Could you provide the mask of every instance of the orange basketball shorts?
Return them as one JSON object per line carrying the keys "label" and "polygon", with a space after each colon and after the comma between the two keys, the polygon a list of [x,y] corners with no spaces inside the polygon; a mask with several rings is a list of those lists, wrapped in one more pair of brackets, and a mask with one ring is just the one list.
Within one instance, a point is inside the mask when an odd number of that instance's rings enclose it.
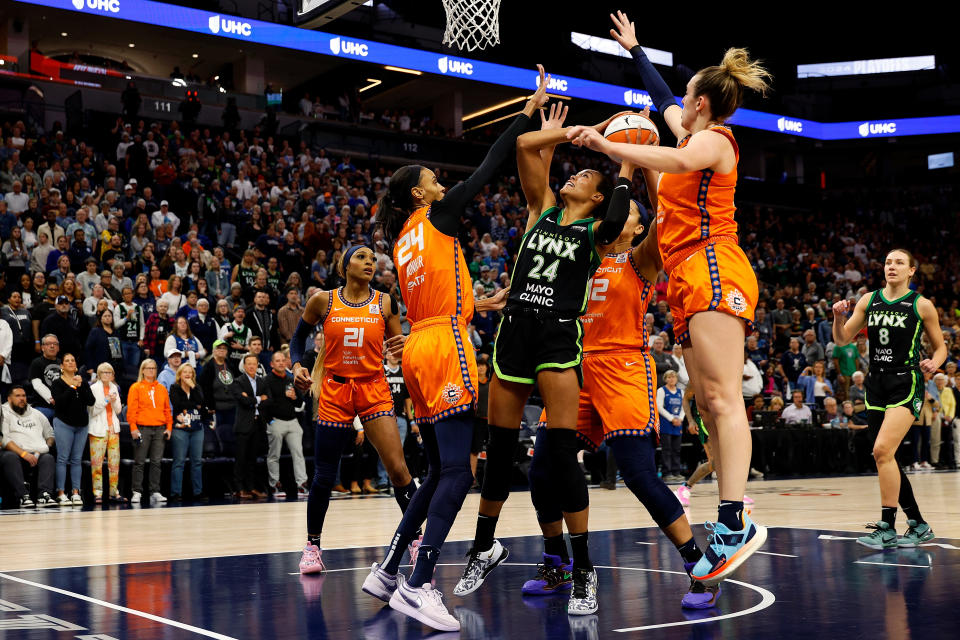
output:
{"label": "orange basketball shorts", "polygon": [[478,376],[475,354],[465,326],[458,316],[438,316],[415,323],[405,344],[402,359],[404,379],[413,404],[417,422],[432,423],[475,408]]}
{"label": "orange basketball shorts", "polygon": [[744,252],[734,241],[720,240],[699,243],[667,258],[664,269],[668,274],[667,301],[673,317],[674,334],[677,342],[686,343],[690,339],[688,322],[694,314],[704,311],[719,311],[746,320],[746,330],[752,328],[759,293],[756,276]]}
{"label": "orange basketball shorts", "polygon": [[389,386],[383,374],[365,378],[344,378],[326,373],[320,391],[317,420],[320,426],[343,428],[353,428],[354,417],[358,415],[362,423],[381,417],[394,416],[394,405]]}
{"label": "orange basketball shorts", "polygon": [[[657,435],[659,422],[655,405],[656,369],[650,353],[637,351],[587,352],[582,362],[583,384],[579,397],[577,428],[578,437],[588,450],[595,451],[604,440],[615,436],[644,436]],[[540,425],[546,425],[546,410],[540,416]]]}

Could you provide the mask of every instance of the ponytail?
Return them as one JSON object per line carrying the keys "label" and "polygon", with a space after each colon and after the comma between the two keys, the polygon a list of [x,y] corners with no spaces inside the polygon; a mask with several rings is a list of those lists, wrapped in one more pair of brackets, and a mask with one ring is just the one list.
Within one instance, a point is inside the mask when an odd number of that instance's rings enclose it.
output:
{"label": "ponytail", "polygon": [[325,337],[322,330],[315,335],[314,340],[319,340],[323,341],[322,348],[317,351],[317,357],[311,372],[311,377],[312,381],[311,390],[314,398],[319,399],[325,371],[323,364],[325,357]]}
{"label": "ponytail", "polygon": [[762,66],[761,61],[750,59],[748,50],[742,48],[729,48],[725,53],[720,65],[708,67],[699,71],[694,93],[698,96],[706,96],[710,101],[711,113],[715,119],[722,121],[730,117],[743,102],[745,90],[750,88],[765,98],[770,87],[769,81],[773,76]]}
{"label": "ponytail", "polygon": [[385,240],[390,244],[394,242],[402,229],[404,223],[414,208],[414,203],[411,190],[419,184],[423,167],[419,165],[407,165],[394,172],[386,191],[377,204],[377,210],[375,222],[376,227],[382,232]]}

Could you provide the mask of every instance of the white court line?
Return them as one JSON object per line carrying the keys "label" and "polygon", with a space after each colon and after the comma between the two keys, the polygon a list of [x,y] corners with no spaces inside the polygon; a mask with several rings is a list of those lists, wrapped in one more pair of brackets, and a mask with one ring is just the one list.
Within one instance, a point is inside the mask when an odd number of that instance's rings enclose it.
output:
{"label": "white court line", "polygon": [[658,543],[639,541],[635,541],[635,544],[641,545],[656,546],[657,544]]}
{"label": "white court line", "polygon": [[800,556],[794,555],[777,553],[761,551],[756,551],[755,553],[766,555],[782,557],[797,558]]}
{"label": "white court line", "polygon": [[[773,593],[761,587],[741,581],[727,579],[723,583],[739,585],[755,591],[761,595],[762,599],[758,604],[744,610],[713,617],[657,624],[626,628],[614,629],[614,632],[623,633],[627,632],[697,624],[701,623],[712,622],[753,614],[771,606],[776,600]],[[640,568],[600,566],[595,564],[595,568],[601,568],[623,570],[643,571],[687,575],[683,572]]]}
{"label": "white court line", "polygon": [[932,565],[899,564],[895,563],[874,562],[868,561],[855,561],[854,564],[863,564],[872,565],[887,566],[908,567],[921,568],[932,569]]}
{"label": "white court line", "polygon": [[[614,632],[626,632],[669,627],[691,625],[716,621],[738,617],[758,612],[772,605],[775,601],[775,597],[772,592],[752,584],[736,580],[726,579],[724,584],[734,584],[748,588],[760,594],[762,598],[760,603],[744,610],[713,617],[626,628],[614,629]],[[651,572],[673,574],[687,576],[687,572],[655,569],[594,565],[598,569],[603,569]],[[356,567],[328,570],[324,573],[350,571],[367,570],[367,567]],[[537,563],[518,563],[504,562],[501,566],[518,566],[537,567]],[[436,566],[464,566],[465,563],[441,563]],[[289,575],[301,575],[298,573],[292,573]]]}
{"label": "white court line", "polygon": [[196,627],[148,613],[132,609],[59,588],[0,573],[0,578],[6,579],[74,598],[126,613],[185,630],[194,633],[219,640],[238,640],[231,637]]}

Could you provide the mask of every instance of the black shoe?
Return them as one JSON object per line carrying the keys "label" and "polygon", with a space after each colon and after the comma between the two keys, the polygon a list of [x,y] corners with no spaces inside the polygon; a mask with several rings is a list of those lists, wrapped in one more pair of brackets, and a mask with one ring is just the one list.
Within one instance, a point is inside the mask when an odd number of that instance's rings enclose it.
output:
{"label": "black shoe", "polygon": [[193,496],[192,501],[198,503],[209,503],[210,499],[208,495],[204,493],[200,493]]}
{"label": "black shoe", "polygon": [[168,500],[168,502],[173,503],[178,503],[182,502],[182,497],[178,494],[171,494]]}

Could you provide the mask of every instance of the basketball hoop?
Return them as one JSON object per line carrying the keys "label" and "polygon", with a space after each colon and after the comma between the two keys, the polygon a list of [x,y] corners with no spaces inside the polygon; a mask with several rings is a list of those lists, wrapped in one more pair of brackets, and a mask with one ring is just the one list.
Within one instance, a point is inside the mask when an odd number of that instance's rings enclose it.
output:
{"label": "basketball hoop", "polygon": [[466,51],[471,51],[497,45],[500,41],[499,32],[499,11],[501,0],[443,0],[447,21],[442,43]]}

